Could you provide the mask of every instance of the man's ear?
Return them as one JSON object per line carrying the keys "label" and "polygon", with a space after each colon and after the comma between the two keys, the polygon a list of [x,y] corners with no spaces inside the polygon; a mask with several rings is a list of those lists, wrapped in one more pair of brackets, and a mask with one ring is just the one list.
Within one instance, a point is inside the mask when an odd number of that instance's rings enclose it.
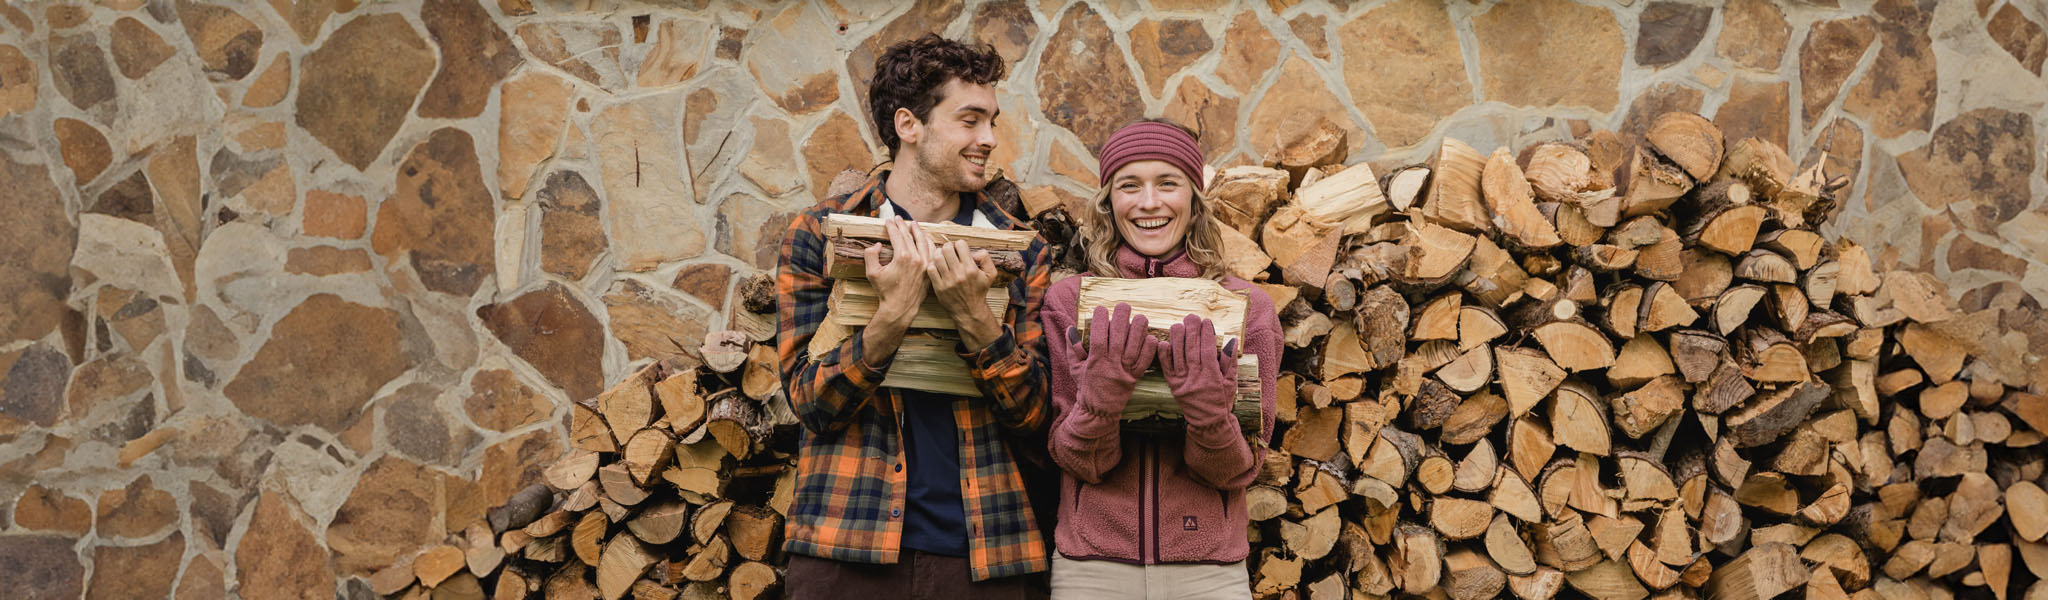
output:
{"label": "man's ear", "polygon": [[893,122],[898,139],[904,143],[917,143],[917,139],[922,123],[908,108],[899,107],[893,116]]}

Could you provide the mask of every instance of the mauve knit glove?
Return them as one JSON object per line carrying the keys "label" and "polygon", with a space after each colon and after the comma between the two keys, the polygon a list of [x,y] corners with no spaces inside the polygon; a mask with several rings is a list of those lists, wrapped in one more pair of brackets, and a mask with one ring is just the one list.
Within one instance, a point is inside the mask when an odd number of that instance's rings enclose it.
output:
{"label": "mauve knit glove", "polygon": [[1132,315],[1128,304],[1118,303],[1113,314],[1107,308],[1098,306],[1093,311],[1088,344],[1083,348],[1076,331],[1069,334],[1074,379],[1078,382],[1085,409],[1101,415],[1121,415],[1138,379],[1153,363],[1157,349],[1147,332],[1147,319],[1142,315]]}
{"label": "mauve knit glove", "polygon": [[1164,376],[1179,404],[1184,418],[1190,427],[1216,424],[1230,417],[1235,398],[1236,340],[1232,340],[1219,352],[1213,322],[1195,315],[1188,315],[1182,323],[1171,326],[1168,341],[1162,344],[1161,359]]}

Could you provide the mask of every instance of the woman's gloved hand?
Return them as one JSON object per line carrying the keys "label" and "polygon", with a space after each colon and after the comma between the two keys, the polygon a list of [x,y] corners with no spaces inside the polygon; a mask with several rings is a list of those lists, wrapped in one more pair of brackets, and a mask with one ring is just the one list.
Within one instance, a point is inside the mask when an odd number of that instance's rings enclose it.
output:
{"label": "woman's gloved hand", "polygon": [[1158,343],[1164,376],[1179,404],[1184,418],[1190,426],[1212,425],[1231,417],[1236,391],[1236,340],[1231,340],[1219,351],[1213,322],[1195,315],[1189,315],[1182,322],[1171,327],[1168,342]]}
{"label": "woman's gloved hand", "polygon": [[1086,409],[1099,414],[1116,415],[1121,414],[1139,378],[1152,364],[1158,351],[1156,343],[1147,333],[1148,322],[1144,315],[1133,315],[1129,304],[1117,303],[1114,312],[1099,306],[1094,309],[1087,345],[1083,346],[1078,332],[1070,328],[1068,335],[1073,376],[1078,383]]}

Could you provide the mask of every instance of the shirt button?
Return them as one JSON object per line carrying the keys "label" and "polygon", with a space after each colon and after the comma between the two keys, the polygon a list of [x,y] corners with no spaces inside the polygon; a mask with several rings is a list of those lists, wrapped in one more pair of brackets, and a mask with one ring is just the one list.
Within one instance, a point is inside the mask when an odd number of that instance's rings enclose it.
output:
{"label": "shirt button", "polygon": [[903,465],[899,462],[894,465],[894,470],[897,472],[903,472]]}
{"label": "shirt button", "polygon": [[892,508],[891,513],[892,518],[896,518],[901,516],[901,508]]}

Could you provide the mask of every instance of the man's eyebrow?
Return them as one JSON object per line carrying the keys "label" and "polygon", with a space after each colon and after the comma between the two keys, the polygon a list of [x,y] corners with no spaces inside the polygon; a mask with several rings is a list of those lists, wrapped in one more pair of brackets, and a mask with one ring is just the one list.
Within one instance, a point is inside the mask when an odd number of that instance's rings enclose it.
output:
{"label": "man's eyebrow", "polygon": [[986,116],[991,119],[995,118],[1001,114],[1000,109],[991,109],[978,105],[970,105],[961,106],[955,113],[974,113]]}

